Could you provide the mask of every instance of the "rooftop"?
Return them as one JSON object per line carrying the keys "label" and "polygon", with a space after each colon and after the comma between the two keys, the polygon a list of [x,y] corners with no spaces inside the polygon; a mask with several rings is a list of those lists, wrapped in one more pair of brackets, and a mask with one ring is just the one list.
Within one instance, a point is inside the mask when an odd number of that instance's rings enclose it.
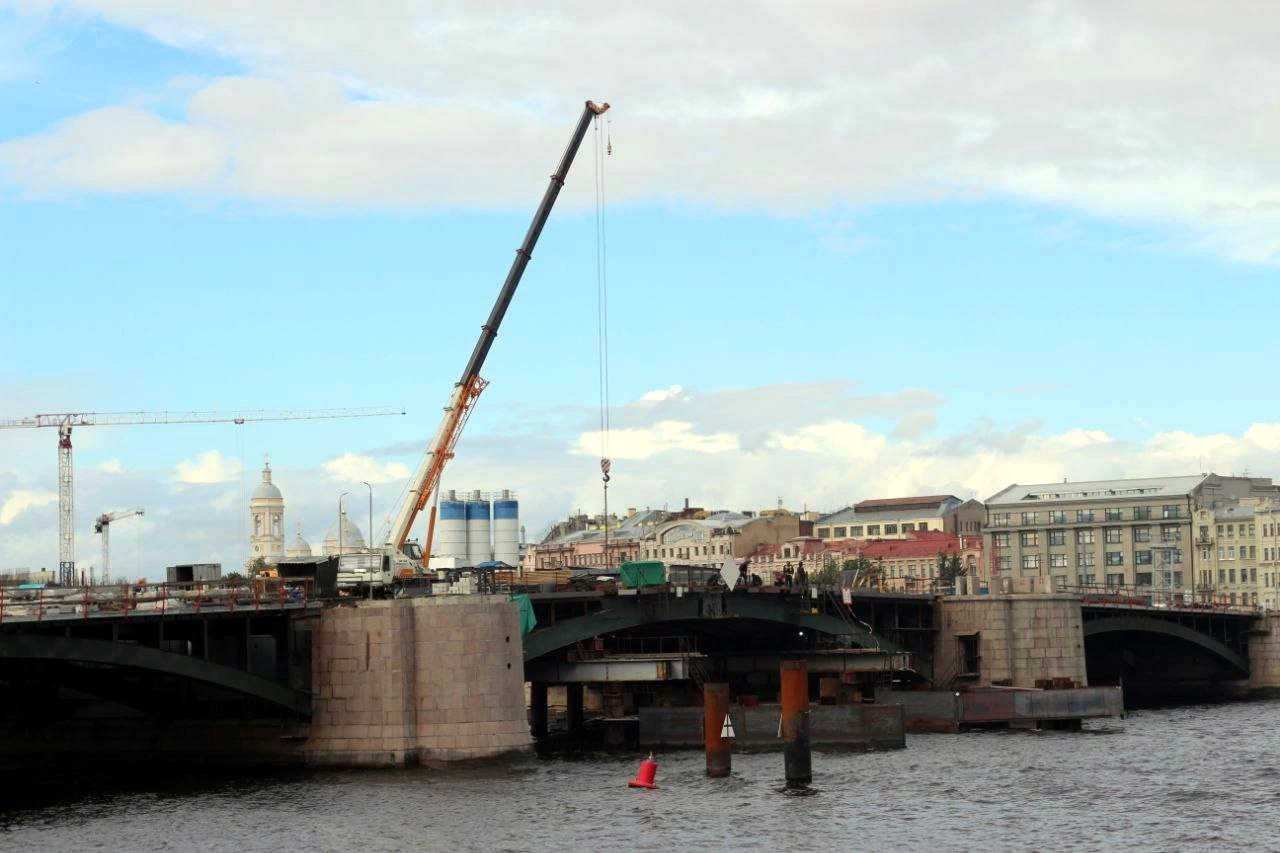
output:
{"label": "rooftop", "polygon": [[1054,483],[1029,485],[1014,484],[990,497],[986,502],[988,506],[1011,505],[1024,505],[1028,502],[1047,501],[1088,501],[1183,497],[1190,495],[1210,475],[1198,474],[1185,476]]}

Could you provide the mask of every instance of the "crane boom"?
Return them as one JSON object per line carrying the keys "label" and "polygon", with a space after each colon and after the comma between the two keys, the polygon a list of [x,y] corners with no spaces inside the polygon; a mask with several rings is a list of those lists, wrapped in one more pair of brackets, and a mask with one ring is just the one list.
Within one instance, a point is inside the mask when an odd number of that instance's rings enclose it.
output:
{"label": "crane boom", "polygon": [[[452,457],[454,447],[477,399],[487,384],[479,375],[503,319],[584,137],[593,119],[609,109],[609,103],[598,104],[587,101],[555,172],[550,177],[549,183],[487,320],[471,355],[451,394],[440,424],[427,449],[390,530],[390,543],[395,553],[401,554],[415,519],[438,487],[445,463]],[[431,531],[429,530],[423,560],[430,558]]]}
{"label": "crane boom", "polygon": [[[137,507],[129,509],[113,511],[101,514],[95,521],[94,531],[102,535],[102,562],[99,583],[106,584],[110,583],[109,554],[109,533],[112,522],[128,517],[145,515],[143,508]],[[90,585],[94,585],[91,573]]]}

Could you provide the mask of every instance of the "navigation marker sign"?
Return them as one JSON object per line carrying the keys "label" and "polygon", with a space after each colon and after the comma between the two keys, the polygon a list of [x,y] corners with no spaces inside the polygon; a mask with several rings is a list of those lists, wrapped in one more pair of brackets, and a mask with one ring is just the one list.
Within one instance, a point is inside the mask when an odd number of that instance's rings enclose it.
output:
{"label": "navigation marker sign", "polygon": [[739,577],[735,560],[732,554],[726,556],[720,575],[727,589],[733,590]]}
{"label": "navigation marker sign", "polygon": [[726,713],[722,726],[721,735],[722,738],[736,738],[730,715]]}

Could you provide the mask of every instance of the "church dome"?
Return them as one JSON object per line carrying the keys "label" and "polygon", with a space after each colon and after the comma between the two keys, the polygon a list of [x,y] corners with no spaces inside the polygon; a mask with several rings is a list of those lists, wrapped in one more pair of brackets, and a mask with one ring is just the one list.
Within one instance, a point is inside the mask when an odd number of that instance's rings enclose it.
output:
{"label": "church dome", "polygon": [[295,538],[286,551],[286,556],[291,558],[308,557],[312,557],[312,550],[310,544],[301,536],[301,527],[299,526]]}
{"label": "church dome", "polygon": [[252,494],[252,500],[283,500],[282,492],[271,482],[271,471],[269,463],[265,463],[262,473],[262,482],[257,486]]}
{"label": "church dome", "polygon": [[[348,517],[344,510],[339,521],[332,524],[324,540],[323,549],[325,555],[338,553],[340,544],[342,551],[347,552],[365,547],[365,541],[360,530]],[[341,544],[339,540],[339,525],[341,525]]]}

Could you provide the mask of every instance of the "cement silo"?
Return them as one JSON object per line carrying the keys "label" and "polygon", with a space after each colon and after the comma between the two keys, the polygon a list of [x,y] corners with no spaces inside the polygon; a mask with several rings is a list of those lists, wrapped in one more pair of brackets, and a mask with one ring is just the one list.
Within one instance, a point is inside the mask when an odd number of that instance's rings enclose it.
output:
{"label": "cement silo", "polygon": [[467,537],[467,565],[474,566],[492,559],[492,552],[490,528],[490,502],[482,497],[479,490],[471,492],[471,497],[465,502],[465,513]]}
{"label": "cement silo", "polygon": [[465,502],[457,498],[456,493],[451,489],[439,503],[438,527],[433,548],[436,556],[457,559],[459,565],[466,563],[468,558],[468,545],[467,526],[465,514]]}
{"label": "cement silo", "polygon": [[494,559],[514,567],[518,566],[520,557],[519,548],[520,534],[518,512],[518,502],[513,494],[507,490],[503,490],[493,504],[493,527]]}

